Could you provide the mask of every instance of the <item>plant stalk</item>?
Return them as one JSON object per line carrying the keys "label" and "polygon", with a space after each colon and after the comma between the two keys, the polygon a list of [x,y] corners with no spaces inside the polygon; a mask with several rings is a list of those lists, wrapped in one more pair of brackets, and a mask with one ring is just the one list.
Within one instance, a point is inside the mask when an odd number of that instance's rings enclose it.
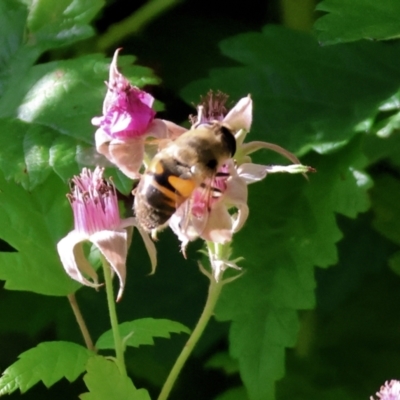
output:
{"label": "plant stalk", "polygon": [[178,376],[184,365],[202,334],[212,315],[223,285],[223,281],[216,282],[213,276],[211,277],[207,300],[204,309],[196,326],[172,368],[168,377],[159,395],[158,400],[165,400],[167,399]]}
{"label": "plant stalk", "polygon": [[87,348],[92,351],[96,351],[95,347],[92,340],[86,324],[76,299],[75,293],[71,293],[67,297],[72,309],[81,332],[85,343]]}
{"label": "plant stalk", "polygon": [[109,29],[101,36],[99,38],[97,44],[98,50],[104,51],[114,46],[119,46],[119,44],[124,38],[137,32],[154,19],[168,9],[176,5],[181,0],[150,0],[136,11],[125,19],[115,24],[111,25]]}
{"label": "plant stalk", "polygon": [[114,342],[116,355],[116,362],[121,374],[125,377],[127,374],[124,359],[124,351],[120,333],[119,328],[117,317],[115,304],[114,293],[112,282],[111,268],[107,260],[102,256],[102,264],[103,268],[107,299],[108,306],[111,325],[113,333]]}

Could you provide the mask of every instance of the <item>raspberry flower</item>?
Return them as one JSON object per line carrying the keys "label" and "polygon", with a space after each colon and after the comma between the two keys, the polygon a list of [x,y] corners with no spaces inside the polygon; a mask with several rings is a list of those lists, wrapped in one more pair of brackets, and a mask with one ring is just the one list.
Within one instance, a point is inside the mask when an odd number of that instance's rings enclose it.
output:
{"label": "raspberry flower", "polygon": [[108,88],[103,104],[103,116],[92,118],[92,124],[99,127],[95,134],[96,149],[121,170],[124,174],[133,179],[141,178],[139,172],[143,162],[145,150],[145,141],[147,137],[163,138],[172,137],[181,133],[186,130],[170,122],[154,118],[156,113],[152,108],[154,98],[149,94],[132,85],[117,69],[117,60],[120,49],[117,49],[110,65],[109,80],[106,84]]}
{"label": "raspberry flower", "polygon": [[[182,204],[170,219],[169,225],[181,241],[183,254],[188,243],[200,237],[208,242],[224,245],[232,242],[233,234],[241,229],[250,213],[247,204],[248,190],[246,185],[264,179],[268,173],[284,172],[289,173],[304,173],[313,170],[309,167],[303,166],[293,154],[277,145],[265,142],[257,142],[243,143],[245,138],[251,127],[252,115],[252,101],[250,96],[242,98],[228,113],[225,104],[228,97],[220,92],[215,95],[210,91],[198,109],[198,115],[190,118],[194,127],[208,123],[213,120],[221,121],[233,131],[237,144],[237,151],[235,155],[235,160],[229,158],[218,171],[215,177],[206,181],[194,191],[189,201],[191,205],[189,218],[187,217],[188,203]],[[265,148],[273,150],[281,154],[294,163],[288,166],[261,165],[252,163],[249,154],[261,148]],[[218,279],[226,266],[239,269],[233,261],[217,259],[213,254],[211,261],[215,278]]]}
{"label": "raspberry flower", "polygon": [[[400,382],[397,380],[392,380],[390,381],[386,381],[384,385],[381,386],[380,391],[376,393],[377,397],[377,399],[376,400],[396,400],[400,399]],[[371,395],[370,400],[375,400],[374,397],[372,396]]]}
{"label": "raspberry flower", "polygon": [[[75,176],[72,180],[71,193],[67,195],[73,211],[75,229],[68,233],[66,237],[60,240],[57,247],[60,258],[65,270],[71,278],[87,286],[96,288],[100,286],[98,282],[98,275],[86,257],[83,250],[83,242],[89,241],[98,248],[101,254],[111,267],[112,272],[117,274],[120,284],[117,301],[121,298],[124,289],[126,276],[126,259],[132,232],[132,226],[137,224],[134,218],[121,219],[119,214],[116,190],[112,183],[103,179],[103,168],[96,167],[94,172],[84,168],[79,176]],[[153,272],[156,264],[156,252],[154,244],[143,230],[137,226],[150,257]]]}
{"label": "raspberry flower", "polygon": [[[234,134],[236,142],[236,153],[233,159],[228,159],[221,165],[212,179],[206,179],[194,190],[189,199],[179,206],[169,221],[169,225],[180,240],[184,257],[187,243],[201,237],[206,243],[207,251],[203,251],[209,259],[211,269],[210,273],[199,263],[200,271],[209,278],[210,283],[206,303],[198,322],[184,348],[175,363],[159,395],[158,400],[166,400],[174,383],[188,356],[193,349],[211,317],[220,294],[224,285],[229,283],[241,276],[240,272],[227,278],[223,279],[224,271],[229,268],[237,270],[241,269],[237,264],[242,258],[231,259],[232,252],[231,245],[234,233],[240,230],[246,221],[249,214],[249,209],[247,204],[248,190],[247,185],[265,178],[268,173],[283,172],[304,174],[314,169],[301,165],[298,159],[291,153],[277,145],[265,142],[256,142],[244,143],[244,139],[250,130],[252,119],[252,101],[249,95],[243,98],[228,112],[225,104],[228,97],[220,92],[214,94],[209,92],[198,108],[198,115],[190,118],[194,129],[203,124],[207,124],[213,121],[219,121]],[[249,154],[261,148],[274,150],[290,160],[294,164],[287,166],[261,165],[252,163]]]}

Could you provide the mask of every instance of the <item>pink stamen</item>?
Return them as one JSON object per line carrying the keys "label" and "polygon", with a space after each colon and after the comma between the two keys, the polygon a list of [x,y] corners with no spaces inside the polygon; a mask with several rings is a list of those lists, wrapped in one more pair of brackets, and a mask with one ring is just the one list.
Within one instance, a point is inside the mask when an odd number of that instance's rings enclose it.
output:
{"label": "pink stamen", "polygon": [[73,211],[74,217],[75,229],[88,235],[104,230],[116,230],[120,224],[120,220],[117,197],[115,188],[113,184],[103,179],[103,175],[104,169],[97,167],[93,172],[84,167],[80,176],[75,176],[72,180],[73,185],[71,189],[72,193],[68,195]]}

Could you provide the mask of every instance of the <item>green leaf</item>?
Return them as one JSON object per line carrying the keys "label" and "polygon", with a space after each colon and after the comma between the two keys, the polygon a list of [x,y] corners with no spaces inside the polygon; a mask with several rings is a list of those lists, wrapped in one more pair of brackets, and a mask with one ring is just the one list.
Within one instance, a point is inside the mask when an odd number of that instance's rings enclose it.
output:
{"label": "green leaf", "polygon": [[[71,309],[68,303],[64,297],[56,297],[44,296],[25,291],[20,292],[2,290],[0,293],[0,300],[1,304],[0,313],[0,335],[6,335],[12,332],[14,336],[22,335],[36,341],[40,334],[50,327],[54,327],[55,324],[59,325],[59,321],[68,318],[68,322],[72,321]],[[77,324],[71,326],[71,330],[78,330]],[[2,366],[7,362],[4,358]],[[18,344],[22,344],[20,339]]]}
{"label": "green leaf", "polygon": [[319,41],[324,44],[332,44],[355,41],[362,39],[373,39],[378,40],[394,38],[400,36],[400,29],[397,16],[400,14],[400,5],[399,1],[387,0],[376,1],[372,0],[325,0],[317,4],[316,10],[328,12],[316,21],[314,27],[319,31],[318,36]]}
{"label": "green leaf", "polygon": [[400,184],[399,180],[386,174],[377,179],[376,179],[374,187],[371,194],[375,217],[373,223],[374,228],[381,234],[398,245],[400,245],[400,206],[399,202],[400,190]]}
{"label": "green leaf", "polygon": [[22,3],[12,0],[4,0],[0,2],[0,76],[0,80],[6,66],[10,59],[16,52],[23,42],[24,36],[24,32],[27,14],[27,10]]}
{"label": "green leaf", "polygon": [[[102,105],[106,91],[105,81],[108,77],[109,62],[101,55],[91,55],[69,60],[57,61],[39,65],[33,67],[21,78],[17,87],[0,101],[0,116],[16,117],[27,122],[41,124],[54,129],[61,133],[87,142],[92,145],[95,127],[91,125],[91,119],[97,115],[101,115]],[[140,81],[140,86],[157,82],[150,70],[137,66],[125,67],[128,63],[132,61],[133,57],[119,57],[119,64],[124,73],[133,81]]]}
{"label": "green leaf", "polygon": [[40,0],[38,1],[26,0],[29,12],[27,27],[32,41],[45,49],[67,45],[79,40],[86,39],[94,34],[94,30],[88,24],[105,4],[104,0],[60,0],[55,3],[51,0]]}
{"label": "green leaf", "polygon": [[226,373],[224,374],[230,375],[239,372],[237,361],[232,359],[229,355],[228,353],[217,353],[210,358],[205,365],[206,368],[221,369]]}
{"label": "green leaf", "polygon": [[115,363],[100,356],[96,356],[89,359],[86,367],[87,373],[83,378],[87,387],[91,392],[80,395],[80,399],[85,400],[108,400],[112,399],[125,400],[150,400],[150,397],[148,393],[145,389],[136,389],[129,377],[121,375]]}
{"label": "green leaf", "polygon": [[[20,82],[17,88],[0,100],[0,114],[6,117],[0,119],[1,132],[0,137],[0,167],[4,172],[7,179],[11,178],[20,183],[26,188],[32,189],[37,185],[45,181],[52,169],[65,180],[78,172],[78,156],[84,142],[93,145],[95,128],[90,122],[92,117],[101,114],[101,107],[106,89],[104,82],[108,74],[108,64],[101,55],[82,57],[74,60],[53,62],[31,68]],[[137,80],[142,80],[141,85],[156,81],[148,70],[137,66],[128,68],[128,75]],[[124,67],[133,57],[121,57],[121,66]],[[91,164],[98,164],[98,159],[93,159]],[[86,159],[87,164],[92,160]],[[128,186],[125,181],[124,188]]]}
{"label": "green leaf", "polygon": [[[400,189],[400,183],[398,179],[388,174],[384,174],[377,179],[371,194],[374,216],[373,227],[382,235],[398,245],[400,245],[400,207],[399,203]],[[400,251],[396,251],[388,260],[389,267],[397,274],[400,275]]]}
{"label": "green leaf", "polygon": [[6,45],[0,51],[0,88],[3,104],[16,88],[20,87],[21,81],[43,52],[52,48],[71,44],[75,41],[85,39],[92,35],[94,31],[88,24],[104,4],[104,0],[62,0],[55,2],[47,0],[16,2],[12,0],[4,0],[2,3],[0,24],[2,28],[1,35]]}
{"label": "green leaf", "polygon": [[237,387],[239,388],[234,388],[229,390],[218,396],[215,400],[247,400],[248,398],[245,387]]}
{"label": "green leaf", "polygon": [[235,67],[211,70],[209,78],[194,82],[183,90],[183,96],[189,103],[198,101],[199,94],[206,94],[209,89],[220,90],[230,95],[233,102],[250,93],[254,102],[254,118],[251,135],[254,139],[276,143],[301,155],[313,147],[319,152],[327,152],[343,145],[355,135],[357,124],[376,115],[379,105],[397,90],[400,80],[400,70],[394,67],[400,57],[400,43],[387,44],[367,42],[340,46],[324,47],[319,46],[314,37],[279,27],[267,26],[261,33],[251,32],[224,40],[220,45],[222,52],[240,64]]}
{"label": "green leaf", "polygon": [[11,181],[7,182],[0,172],[0,211],[2,216],[0,220],[0,237],[12,246],[17,252],[0,252],[0,279],[6,281],[5,288],[15,290],[26,290],[49,295],[66,295],[81,287],[67,275],[62,266],[56,248],[56,244],[68,231],[72,224],[72,213],[65,194],[69,189],[60,179],[53,174],[48,178],[45,185],[40,185],[30,192],[25,191],[22,187]]}
{"label": "green leaf", "polygon": [[19,356],[19,360],[5,370],[0,380],[0,395],[9,394],[19,389],[23,393],[35,385],[41,380],[48,388],[64,377],[71,382],[75,380],[85,369],[85,365],[87,361],[94,353],[74,343],[60,341],[58,342],[45,342],[23,353]]}
{"label": "green leaf", "polygon": [[263,182],[250,187],[250,217],[244,229],[238,233],[234,243],[234,256],[243,256],[246,261],[242,262],[246,272],[241,278],[226,286],[217,305],[216,316],[222,320],[232,320],[230,335],[230,352],[233,358],[238,359],[241,375],[251,400],[270,400],[275,398],[274,382],[284,376],[285,348],[295,346],[299,325],[297,313],[299,309],[307,309],[315,307],[315,295],[314,266],[326,267],[338,262],[336,244],[342,237],[335,218],[335,212],[353,218],[360,212],[366,211],[369,206],[367,191],[372,183],[362,170],[366,163],[359,147],[359,141],[354,141],[341,150],[331,155],[309,157],[307,163],[317,168],[317,173],[310,176],[310,181],[306,182],[301,176],[270,176]]}
{"label": "green leaf", "polygon": [[[190,333],[189,329],[183,325],[177,322],[165,319],[144,318],[128,322],[125,322],[119,325],[120,334],[124,338],[126,346],[138,347],[141,345],[154,345],[154,337],[170,338],[170,333]],[[97,349],[114,349],[114,343],[112,331],[110,330],[101,335],[96,344]]]}
{"label": "green leaf", "polygon": [[400,251],[397,251],[389,260],[389,265],[393,272],[394,272],[398,275],[400,275]]}

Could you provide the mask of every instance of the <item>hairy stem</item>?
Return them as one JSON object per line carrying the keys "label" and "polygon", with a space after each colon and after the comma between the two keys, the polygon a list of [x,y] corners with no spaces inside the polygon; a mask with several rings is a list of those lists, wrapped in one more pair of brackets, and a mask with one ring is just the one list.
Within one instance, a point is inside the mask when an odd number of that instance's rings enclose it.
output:
{"label": "hairy stem", "polygon": [[75,294],[73,293],[74,294],[69,294],[67,297],[72,309],[83,337],[86,346],[89,350],[96,351],[92,340],[86,324],[77,302]]}
{"label": "hairy stem", "polygon": [[197,324],[171,370],[158,398],[158,400],[166,400],[168,397],[176,380],[186,361],[190,355],[201,336],[211,317],[220,294],[224,283],[222,280],[217,282],[212,275],[210,278],[210,283],[207,300],[203,311]]}
{"label": "hairy stem", "polygon": [[116,362],[121,374],[125,377],[127,374],[124,359],[124,354],[123,345],[120,334],[119,329],[115,305],[114,292],[112,284],[112,278],[110,265],[104,257],[102,257],[102,262],[107,298],[110,320],[113,333],[114,342],[116,355]]}

